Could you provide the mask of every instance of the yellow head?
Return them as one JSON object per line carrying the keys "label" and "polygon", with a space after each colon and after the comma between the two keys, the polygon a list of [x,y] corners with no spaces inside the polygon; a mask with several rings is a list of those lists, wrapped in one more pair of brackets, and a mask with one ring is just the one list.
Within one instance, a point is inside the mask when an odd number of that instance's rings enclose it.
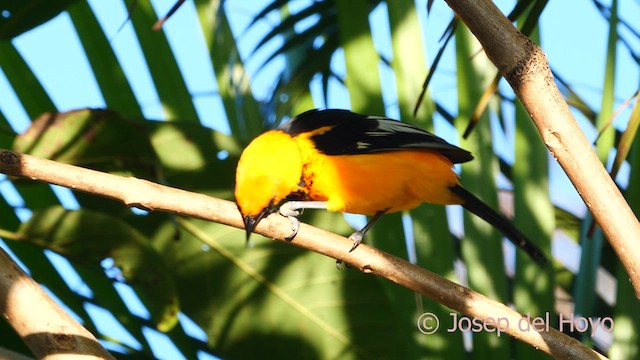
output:
{"label": "yellow head", "polygon": [[260,220],[271,212],[273,207],[277,205],[289,195],[301,190],[300,184],[302,173],[302,161],[299,149],[294,139],[287,133],[277,130],[273,130],[265,133],[256,138],[246,147],[241,156],[237,167],[236,176],[235,199],[244,221],[248,239],[253,230]]}

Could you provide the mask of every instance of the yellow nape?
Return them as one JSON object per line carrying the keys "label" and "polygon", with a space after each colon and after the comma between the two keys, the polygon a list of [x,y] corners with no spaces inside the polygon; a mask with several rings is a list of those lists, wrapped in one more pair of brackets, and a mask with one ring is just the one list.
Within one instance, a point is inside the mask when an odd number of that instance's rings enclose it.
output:
{"label": "yellow nape", "polygon": [[267,207],[277,205],[288,195],[301,189],[299,185],[302,174],[302,161],[300,152],[296,143],[289,134],[278,130],[272,130],[264,133],[252,141],[243,152],[237,165],[235,196],[243,216],[251,215],[255,217]]}

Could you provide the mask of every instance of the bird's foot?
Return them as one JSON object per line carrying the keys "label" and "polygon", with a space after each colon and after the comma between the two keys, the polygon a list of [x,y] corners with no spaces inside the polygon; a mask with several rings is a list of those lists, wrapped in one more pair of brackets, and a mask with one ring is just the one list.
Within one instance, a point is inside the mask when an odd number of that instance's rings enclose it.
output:
{"label": "bird's foot", "polygon": [[357,246],[362,242],[364,234],[360,231],[357,231],[355,232],[349,236],[349,240],[353,241],[353,245],[349,252],[351,252],[356,249]]}
{"label": "bird's foot", "polygon": [[301,214],[303,209],[300,210],[292,208],[289,202],[288,202],[279,207],[279,212],[282,216],[286,217],[290,220],[292,228],[292,233],[285,238],[286,241],[291,241],[297,235],[299,228],[300,222],[297,217]]}

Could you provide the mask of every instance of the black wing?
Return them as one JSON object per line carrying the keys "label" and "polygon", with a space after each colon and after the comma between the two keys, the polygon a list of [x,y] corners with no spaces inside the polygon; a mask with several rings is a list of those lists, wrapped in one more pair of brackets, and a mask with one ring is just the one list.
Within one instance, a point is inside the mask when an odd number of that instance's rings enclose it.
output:
{"label": "black wing", "polygon": [[[310,136],[319,152],[329,155],[364,154],[407,149],[430,149],[438,151],[455,163],[467,162],[473,159],[471,153],[451,144],[431,133],[406,123],[382,117],[368,116],[354,113],[347,110],[316,110],[304,112],[283,125],[280,129],[294,136],[304,133],[318,131],[315,135]],[[321,128],[329,128],[325,131],[319,131]]]}

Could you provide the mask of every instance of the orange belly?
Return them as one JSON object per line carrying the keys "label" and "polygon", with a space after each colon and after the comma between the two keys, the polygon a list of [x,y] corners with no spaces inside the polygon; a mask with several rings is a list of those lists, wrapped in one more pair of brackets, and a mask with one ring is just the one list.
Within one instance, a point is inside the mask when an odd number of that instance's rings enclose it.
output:
{"label": "orange belly", "polygon": [[411,209],[423,202],[439,204],[458,204],[463,201],[448,189],[459,184],[457,176],[453,170],[451,160],[436,152],[428,150],[401,150],[374,154],[331,156],[316,154],[311,166],[306,167],[304,173],[309,189],[309,200],[326,201],[328,210],[333,211],[372,215],[381,210],[392,212]]}

